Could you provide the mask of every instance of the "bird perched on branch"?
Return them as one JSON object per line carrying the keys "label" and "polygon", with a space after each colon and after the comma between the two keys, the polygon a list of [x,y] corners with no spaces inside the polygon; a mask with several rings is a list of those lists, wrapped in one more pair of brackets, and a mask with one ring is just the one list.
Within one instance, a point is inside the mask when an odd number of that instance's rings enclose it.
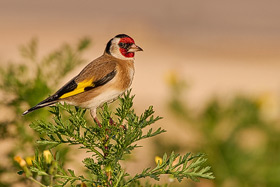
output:
{"label": "bird perched on branch", "polygon": [[35,106],[29,109],[22,114],[25,115],[37,109],[52,105],[58,102],[65,102],[72,105],[84,108],[90,109],[90,112],[93,118],[98,121],[96,117],[96,109],[106,102],[112,101],[125,92],[130,86],[132,82],[134,74],[134,56],[136,51],[143,51],[140,47],[136,45],[133,39],[127,35],[123,34],[119,34],[110,40],[107,44],[104,54],[90,63],[76,76],[67,83],[54,94],[39,103]]}

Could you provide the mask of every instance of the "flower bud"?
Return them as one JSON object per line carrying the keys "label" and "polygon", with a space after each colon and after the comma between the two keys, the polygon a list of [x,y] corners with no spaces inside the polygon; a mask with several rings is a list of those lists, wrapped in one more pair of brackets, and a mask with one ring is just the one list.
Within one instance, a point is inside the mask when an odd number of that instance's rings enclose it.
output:
{"label": "flower bud", "polygon": [[26,161],[19,156],[15,156],[14,159],[20,166],[22,168],[24,168],[26,165]]}
{"label": "flower bud", "polygon": [[29,157],[31,156],[25,158],[25,159],[28,166],[32,166],[34,164],[31,162],[35,160],[35,156]]}
{"label": "flower bud", "polygon": [[112,170],[111,165],[107,165],[105,168],[106,173],[107,172],[111,172]]}
{"label": "flower bud", "polygon": [[15,156],[14,159],[20,166],[23,170],[24,171],[26,176],[28,177],[32,175],[31,171],[28,169],[26,161],[19,156]]}
{"label": "flower bud", "polygon": [[162,163],[162,158],[158,156],[156,156],[155,159],[156,164],[157,164],[161,165]]}
{"label": "flower bud", "polygon": [[44,158],[47,164],[51,164],[52,160],[52,155],[50,151],[48,150],[44,150],[43,155]]}

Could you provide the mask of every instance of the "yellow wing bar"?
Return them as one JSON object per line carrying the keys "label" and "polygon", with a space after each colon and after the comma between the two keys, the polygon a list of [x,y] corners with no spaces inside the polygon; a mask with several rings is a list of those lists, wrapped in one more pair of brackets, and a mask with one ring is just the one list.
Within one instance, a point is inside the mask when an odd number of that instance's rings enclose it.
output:
{"label": "yellow wing bar", "polygon": [[84,89],[87,87],[94,87],[93,80],[94,79],[89,79],[91,80],[85,80],[81,82],[78,83],[77,88],[72,91],[69,92],[62,95],[60,98],[61,99],[76,95],[85,91]]}

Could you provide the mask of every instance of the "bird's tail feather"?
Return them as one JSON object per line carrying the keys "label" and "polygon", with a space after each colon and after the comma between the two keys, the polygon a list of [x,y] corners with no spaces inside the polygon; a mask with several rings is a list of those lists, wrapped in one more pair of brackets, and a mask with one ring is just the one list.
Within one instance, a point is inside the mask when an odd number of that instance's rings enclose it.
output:
{"label": "bird's tail feather", "polygon": [[48,106],[52,105],[57,102],[55,101],[51,102],[42,104],[39,104],[25,111],[22,115],[25,115],[35,110]]}
{"label": "bird's tail feather", "polygon": [[58,101],[52,97],[54,96],[52,96],[48,98],[39,103],[35,106],[25,111],[22,115],[25,115],[35,110],[48,106],[52,105]]}

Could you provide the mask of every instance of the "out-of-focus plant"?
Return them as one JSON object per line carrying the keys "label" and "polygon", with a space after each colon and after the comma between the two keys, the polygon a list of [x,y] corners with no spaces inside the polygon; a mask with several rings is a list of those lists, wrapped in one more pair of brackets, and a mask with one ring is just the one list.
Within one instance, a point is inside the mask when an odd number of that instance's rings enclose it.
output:
{"label": "out-of-focus plant", "polygon": [[[120,186],[141,186],[139,179],[149,177],[159,181],[160,175],[167,174],[180,181],[185,178],[189,178],[197,182],[199,178],[214,179],[209,166],[204,166],[206,160],[202,154],[192,155],[189,153],[183,156],[173,153],[170,156],[164,155],[160,162],[157,162],[155,168],[146,168],[140,173],[133,176],[126,172],[120,162],[126,158],[134,149],[138,147],[137,142],[140,140],[153,137],[166,131],[160,128],[154,130],[151,128],[146,132],[142,130],[162,118],[153,116],[154,111],[151,106],[138,117],[132,107],[134,96],[130,96],[130,90],[120,98],[120,104],[115,113],[110,112],[106,103],[100,113],[101,123],[87,122],[84,117],[86,109],[74,108],[67,105],[58,104],[57,106],[52,107],[51,113],[53,114],[53,122],[48,122],[44,120],[40,120],[32,123],[30,127],[44,136],[37,142],[39,145],[46,146],[50,149],[62,144],[73,145],[78,145],[83,149],[92,154],[92,156],[85,158],[83,162],[88,171],[88,176],[79,175],[73,170],[65,170],[62,166],[57,151],[54,157],[49,151],[44,152],[41,157],[37,152],[31,166],[27,167],[25,162],[20,159],[17,160],[23,170],[18,173],[23,174],[29,179],[43,187],[48,186],[63,186],[67,185],[76,186],[80,185],[85,186],[119,187]],[[68,114],[62,115],[63,111]],[[147,183],[146,186],[153,186]]]}
{"label": "out-of-focus plant", "polygon": [[280,186],[280,155],[280,107],[279,98],[266,94],[259,97],[251,97],[244,95],[238,95],[227,101],[221,99],[217,97],[204,104],[195,111],[188,105],[188,101],[184,97],[187,93],[184,81],[173,74],[169,78],[170,93],[171,97],[168,104],[170,110],[190,129],[189,126],[197,134],[201,137],[196,145],[199,145],[193,151],[200,150],[206,153],[213,168],[216,178],[213,182],[218,186]]}
{"label": "out-of-focus plant", "polygon": [[[38,138],[38,134],[34,133],[28,126],[29,123],[34,120],[36,116],[40,116],[41,118],[46,118],[51,115],[45,110],[39,110],[24,117],[21,116],[22,112],[28,108],[36,104],[57,89],[58,84],[64,76],[76,67],[84,62],[81,56],[84,51],[90,46],[90,40],[86,38],[79,40],[77,45],[71,46],[73,45],[66,44],[42,58],[39,58],[38,53],[38,39],[32,39],[31,42],[26,45],[20,47],[20,53],[23,61],[18,62],[10,62],[5,66],[0,67],[0,95],[1,93],[0,106],[3,112],[4,113],[8,113],[8,117],[3,115],[3,119],[0,120],[0,141],[9,141],[11,146],[6,156],[10,158],[11,163],[0,163],[0,181],[3,181],[1,175],[5,175],[9,172],[13,173],[10,168],[14,156],[19,154],[25,157],[30,158],[32,155],[35,144],[35,140]],[[16,183],[19,178],[13,178],[5,179],[5,182],[0,182],[0,186],[11,186]],[[63,160],[68,148],[66,147],[61,147],[61,161]],[[38,148],[43,151],[44,146]]]}
{"label": "out-of-focus plant", "polygon": [[[9,158],[9,162],[0,164],[0,186],[13,186],[19,182],[29,186],[36,184],[42,186],[106,186],[141,186],[139,179],[148,177],[158,180],[161,174],[168,174],[174,180],[180,181],[184,178],[189,178],[196,181],[200,178],[214,179],[209,167],[204,165],[206,160],[202,154],[195,155],[187,154],[183,156],[173,153],[168,156],[164,155],[154,168],[147,168],[140,173],[132,176],[125,172],[119,162],[134,149],[138,147],[136,141],[157,135],[165,131],[160,128],[155,131],[151,129],[144,133],[143,129],[161,118],[153,116],[153,110],[151,106],[141,116],[137,116],[132,108],[132,98],[129,93],[120,99],[120,105],[116,112],[112,115],[106,104],[101,112],[101,127],[85,119],[85,110],[59,104],[51,109],[51,113],[44,110],[39,110],[24,117],[21,117],[22,112],[55,91],[60,80],[70,71],[83,62],[81,55],[90,44],[90,40],[82,39],[75,48],[67,44],[42,58],[38,58],[38,41],[34,38],[29,44],[20,48],[23,61],[9,64],[0,68],[0,90],[1,98],[0,103],[2,110],[8,113],[7,117],[0,120],[0,139],[9,143],[10,147],[5,158]],[[64,164],[68,158],[69,145],[77,145],[93,154],[82,162],[88,171],[84,177],[83,174],[77,175],[75,171],[69,169],[65,171]],[[15,166],[22,168],[17,174],[25,177],[15,177]],[[144,186],[161,186],[159,185],[152,185],[146,182]],[[32,122],[30,126],[39,133],[35,133],[28,126]],[[48,121],[52,113],[53,121]],[[33,121],[39,117],[40,121]],[[113,123],[112,118],[117,119]]]}

